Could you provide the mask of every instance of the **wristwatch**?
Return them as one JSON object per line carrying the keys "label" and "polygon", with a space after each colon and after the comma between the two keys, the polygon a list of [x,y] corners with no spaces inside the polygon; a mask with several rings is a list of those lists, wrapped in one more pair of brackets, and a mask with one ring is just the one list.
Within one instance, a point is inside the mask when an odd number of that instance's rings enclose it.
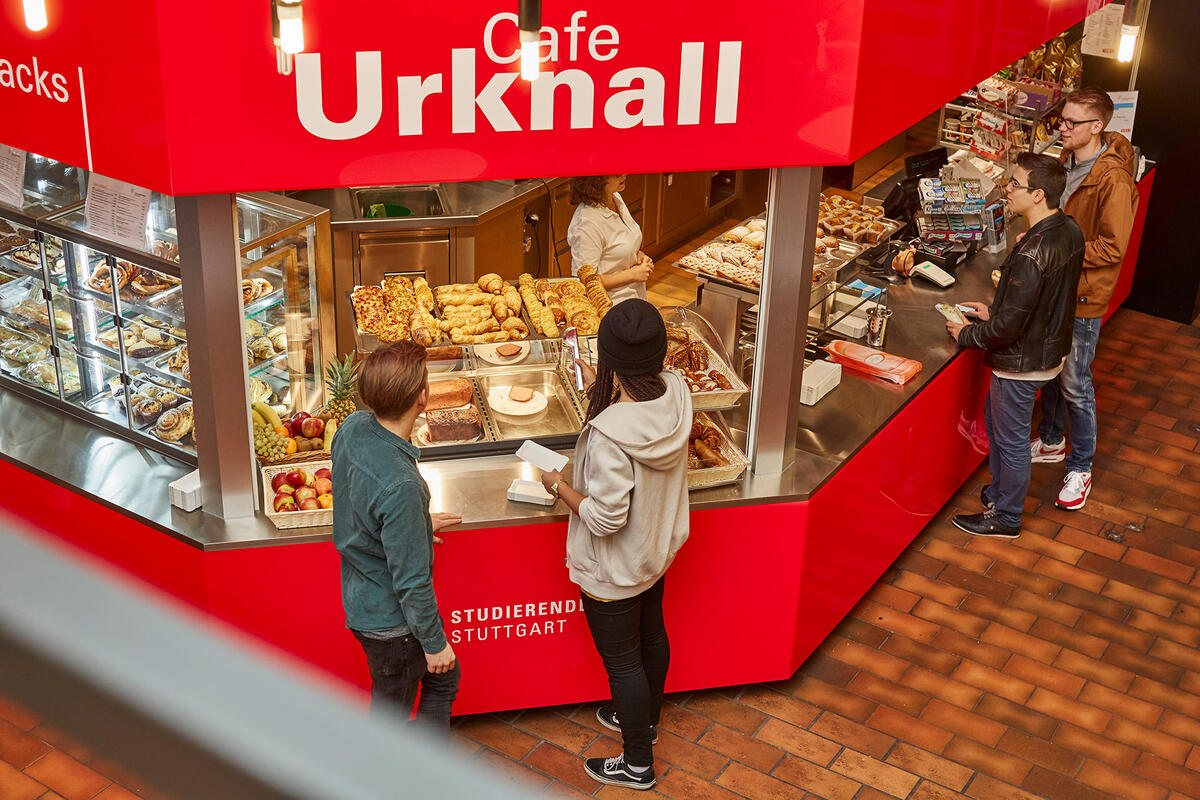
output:
{"label": "wristwatch", "polygon": [[555,481],[550,487],[549,491],[555,498],[559,498],[558,486],[561,481]]}

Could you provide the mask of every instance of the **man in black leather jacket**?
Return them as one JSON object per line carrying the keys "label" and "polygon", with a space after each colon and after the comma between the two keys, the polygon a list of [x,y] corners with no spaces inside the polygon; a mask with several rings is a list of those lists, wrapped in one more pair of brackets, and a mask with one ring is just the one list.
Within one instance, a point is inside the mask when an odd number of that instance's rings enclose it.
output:
{"label": "man in black leather jacket", "polygon": [[1002,265],[1000,281],[992,304],[966,303],[977,322],[965,325],[947,323],[948,331],[962,346],[986,350],[985,362],[993,372],[984,415],[990,444],[989,465],[993,481],[980,492],[986,510],[980,514],[954,516],[953,524],[971,534],[1013,539],[1020,535],[1021,515],[1030,479],[1031,459],[1030,439],[1033,408],[1039,390],[1046,382],[1056,379],[1071,348],[1077,286],[1084,256],[1084,238],[1077,224],[1057,208],[1066,183],[1066,171],[1054,158],[1023,152],[1005,191],[1008,207],[1024,216],[1030,227]]}

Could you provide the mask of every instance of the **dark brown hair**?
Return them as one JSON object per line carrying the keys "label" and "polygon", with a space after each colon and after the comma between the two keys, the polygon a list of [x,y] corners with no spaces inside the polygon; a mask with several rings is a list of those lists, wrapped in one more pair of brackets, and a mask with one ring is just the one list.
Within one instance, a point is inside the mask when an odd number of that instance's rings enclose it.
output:
{"label": "dark brown hair", "polygon": [[1093,86],[1087,86],[1068,94],[1065,98],[1065,103],[1072,103],[1086,107],[1107,127],[1114,113],[1114,104],[1108,93],[1099,87]]}
{"label": "dark brown hair", "polygon": [[364,403],[379,419],[395,419],[402,416],[413,407],[419,395],[427,386],[426,350],[411,340],[403,340],[377,349],[369,354],[360,368],[358,388]]}
{"label": "dark brown hair", "polygon": [[1065,189],[1067,177],[1067,170],[1059,161],[1047,155],[1023,152],[1018,155],[1017,165],[1029,171],[1028,190],[1032,192],[1039,189],[1043,191],[1047,206],[1052,209],[1058,209],[1062,195]]}
{"label": "dark brown hair", "polygon": [[569,187],[570,193],[569,200],[572,205],[582,204],[601,206],[605,205],[608,199],[605,195],[605,184],[610,176],[604,175],[596,176],[578,176],[569,178]]}
{"label": "dark brown hair", "polygon": [[666,386],[660,374],[654,373],[643,375],[616,377],[612,370],[601,360],[597,366],[597,379],[587,391],[588,407],[585,423],[589,422],[607,408],[617,401],[621,386],[636,401],[646,401],[656,399],[666,393]]}

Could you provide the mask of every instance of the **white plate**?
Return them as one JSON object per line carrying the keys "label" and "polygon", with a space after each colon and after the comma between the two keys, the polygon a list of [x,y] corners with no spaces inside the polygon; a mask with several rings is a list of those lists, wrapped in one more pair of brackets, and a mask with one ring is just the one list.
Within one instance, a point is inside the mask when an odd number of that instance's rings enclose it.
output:
{"label": "white plate", "polygon": [[[506,342],[497,344],[483,344],[475,345],[474,352],[482,360],[495,365],[509,365],[517,363],[525,359],[529,354],[531,345],[527,342]],[[507,344],[515,344],[521,348],[519,353],[510,357],[501,356],[496,352],[499,347]]]}
{"label": "white plate", "polygon": [[487,398],[488,406],[494,411],[511,416],[528,416],[539,413],[547,408],[548,402],[546,395],[541,392],[535,390],[531,400],[521,403],[512,400],[508,397],[511,386],[500,386],[490,390]]}

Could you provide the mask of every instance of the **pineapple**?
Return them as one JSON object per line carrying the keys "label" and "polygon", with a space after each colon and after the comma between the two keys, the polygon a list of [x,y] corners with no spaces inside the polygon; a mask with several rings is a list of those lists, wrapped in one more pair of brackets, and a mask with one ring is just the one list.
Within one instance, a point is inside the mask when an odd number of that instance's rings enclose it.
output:
{"label": "pineapple", "polygon": [[352,352],[340,363],[336,357],[332,358],[326,369],[326,384],[330,392],[331,398],[324,408],[340,426],[348,416],[357,410],[354,400],[358,376],[358,364],[354,359],[354,353]]}

